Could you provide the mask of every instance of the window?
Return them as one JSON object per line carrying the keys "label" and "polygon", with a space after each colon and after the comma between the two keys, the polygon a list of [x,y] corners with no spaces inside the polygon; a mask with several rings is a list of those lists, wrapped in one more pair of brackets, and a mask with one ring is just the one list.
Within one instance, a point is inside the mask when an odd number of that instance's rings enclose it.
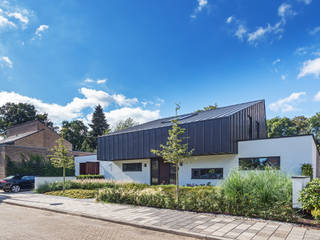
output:
{"label": "window", "polygon": [[264,170],[266,166],[269,166],[278,169],[280,169],[280,157],[278,156],[274,157],[263,157],[245,158],[239,158],[239,165],[241,170]]}
{"label": "window", "polygon": [[123,172],[133,172],[142,171],[142,163],[124,163],[123,165],[122,163],[122,168]]}
{"label": "window", "polygon": [[192,169],[192,179],[223,179],[223,168],[198,168],[196,169]]}
{"label": "window", "polygon": [[256,125],[257,137],[259,140],[260,136],[260,125],[258,121],[256,121]]}
{"label": "window", "polygon": [[253,137],[253,133],[252,129],[253,129],[252,121],[252,117],[250,116],[248,116],[249,120],[249,139],[252,139]]}

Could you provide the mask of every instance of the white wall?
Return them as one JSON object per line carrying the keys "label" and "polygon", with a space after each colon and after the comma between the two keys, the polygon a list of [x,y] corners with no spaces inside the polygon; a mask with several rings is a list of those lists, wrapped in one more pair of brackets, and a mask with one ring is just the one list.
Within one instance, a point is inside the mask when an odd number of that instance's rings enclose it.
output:
{"label": "white wall", "polygon": [[[63,177],[35,177],[35,189],[38,189],[38,187],[44,184],[47,184],[55,182],[63,182]],[[66,177],[65,180],[67,181],[74,180],[77,178],[75,177]]]}
{"label": "white wall", "polygon": [[[150,184],[150,160],[148,159],[136,159],[138,160],[110,161],[100,161],[100,165],[102,166],[104,175],[106,179],[112,179],[120,181],[126,181]],[[142,163],[142,171],[140,172],[123,172],[122,169],[122,164],[125,163]],[[145,166],[146,163],[146,168]]]}
{"label": "white wall", "polygon": [[[138,159],[136,160],[111,161],[99,161],[99,174],[104,175],[106,179],[111,179],[119,181],[123,181],[143,183],[150,184],[150,159]],[[91,155],[89,156],[75,157],[75,175],[77,176],[79,175],[80,163],[91,162],[97,162],[97,155]],[[137,163],[142,163],[142,172],[122,172],[122,163]],[[146,168],[145,166],[146,163]]]}
{"label": "white wall", "polygon": [[[238,162],[237,155],[227,154],[229,155],[214,155],[200,156],[196,156],[192,157],[183,163],[183,166],[180,166],[179,173],[180,174],[179,179],[179,185],[196,184],[198,185],[203,184],[207,184],[209,181],[213,185],[217,185],[221,183],[228,175],[231,170],[238,167]],[[213,179],[192,179],[192,168],[223,168],[223,180]]]}
{"label": "white wall", "polygon": [[238,158],[251,157],[261,157],[280,156],[280,169],[284,172],[291,176],[296,175],[301,175],[301,164],[306,163],[312,164],[314,172],[314,176],[316,176],[316,168],[318,167],[316,163],[316,147],[313,140],[312,136],[299,136],[295,137],[277,138],[270,139],[266,139],[246,141],[240,141],[238,145]]}

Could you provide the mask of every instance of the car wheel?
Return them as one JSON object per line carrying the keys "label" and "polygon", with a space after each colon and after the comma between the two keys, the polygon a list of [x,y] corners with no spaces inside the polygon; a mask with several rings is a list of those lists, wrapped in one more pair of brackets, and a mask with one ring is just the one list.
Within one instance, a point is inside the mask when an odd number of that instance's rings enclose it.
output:
{"label": "car wheel", "polygon": [[11,188],[11,192],[12,192],[16,193],[20,191],[20,186],[18,185],[13,185]]}

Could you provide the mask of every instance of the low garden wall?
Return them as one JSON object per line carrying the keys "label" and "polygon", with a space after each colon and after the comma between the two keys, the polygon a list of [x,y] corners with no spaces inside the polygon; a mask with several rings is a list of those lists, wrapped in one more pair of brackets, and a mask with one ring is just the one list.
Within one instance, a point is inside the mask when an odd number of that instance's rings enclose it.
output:
{"label": "low garden wall", "polygon": [[[36,191],[38,189],[40,185],[53,183],[54,182],[63,182],[63,177],[35,177],[35,187]],[[74,176],[70,176],[72,177],[65,177],[66,181],[74,180],[77,178]]]}

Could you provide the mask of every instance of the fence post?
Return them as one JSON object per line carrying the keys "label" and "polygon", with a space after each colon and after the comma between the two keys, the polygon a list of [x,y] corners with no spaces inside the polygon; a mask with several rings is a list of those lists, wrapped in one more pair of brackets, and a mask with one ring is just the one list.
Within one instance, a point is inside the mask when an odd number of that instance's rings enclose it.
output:
{"label": "fence post", "polygon": [[310,177],[302,176],[293,176],[292,179],[292,207],[295,208],[302,208],[302,206],[298,199],[300,195],[301,190],[303,190],[306,186],[309,181],[310,181]]}

